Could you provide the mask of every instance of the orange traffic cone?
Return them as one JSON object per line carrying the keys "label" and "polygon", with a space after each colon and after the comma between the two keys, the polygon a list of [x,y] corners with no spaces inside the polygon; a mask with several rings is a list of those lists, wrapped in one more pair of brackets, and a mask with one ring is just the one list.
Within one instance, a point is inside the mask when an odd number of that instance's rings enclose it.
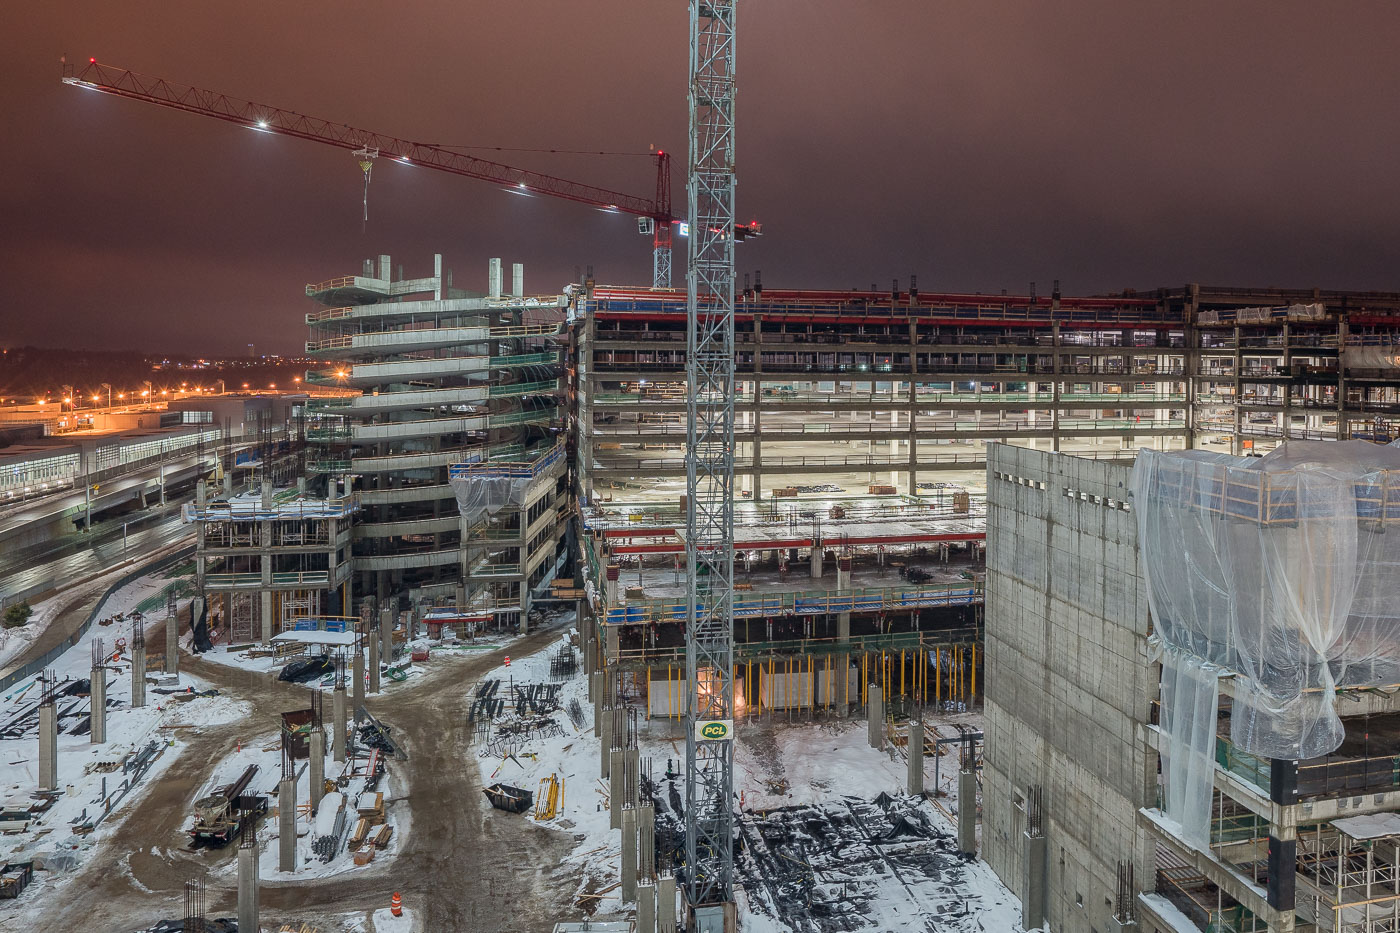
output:
{"label": "orange traffic cone", "polygon": [[391,902],[390,909],[393,916],[398,917],[402,917],[402,906],[400,892],[394,892],[391,898]]}

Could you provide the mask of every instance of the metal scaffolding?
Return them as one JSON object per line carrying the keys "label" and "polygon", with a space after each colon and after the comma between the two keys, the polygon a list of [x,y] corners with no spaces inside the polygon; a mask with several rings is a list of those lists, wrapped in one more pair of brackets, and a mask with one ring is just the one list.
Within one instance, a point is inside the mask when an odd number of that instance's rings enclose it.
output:
{"label": "metal scaffolding", "polygon": [[689,137],[687,283],[687,488],[686,511],[687,590],[686,667],[687,671],[686,894],[691,907],[733,902],[733,687],[734,343],[735,212],[734,207],[735,0],[690,0]]}

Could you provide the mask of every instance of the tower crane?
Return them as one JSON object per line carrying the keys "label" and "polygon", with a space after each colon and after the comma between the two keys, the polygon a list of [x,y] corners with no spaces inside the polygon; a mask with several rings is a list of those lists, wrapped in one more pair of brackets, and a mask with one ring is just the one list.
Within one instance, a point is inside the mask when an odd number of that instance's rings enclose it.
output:
{"label": "tower crane", "polygon": [[[105,64],[91,57],[81,71],[64,63],[62,83],[238,124],[261,132],[303,139],[352,151],[363,172],[366,202],[372,168],[378,159],[419,166],[495,183],[515,192],[546,195],[589,205],[602,210],[635,215],[639,232],[653,237],[653,288],[671,288],[673,228],[682,222],[671,213],[670,154],[664,150],[654,153],[656,165],[655,192],[650,196],[633,195],[482,159],[434,145],[407,140],[191,86]],[[752,223],[736,235],[743,237],[760,233],[762,228]]]}

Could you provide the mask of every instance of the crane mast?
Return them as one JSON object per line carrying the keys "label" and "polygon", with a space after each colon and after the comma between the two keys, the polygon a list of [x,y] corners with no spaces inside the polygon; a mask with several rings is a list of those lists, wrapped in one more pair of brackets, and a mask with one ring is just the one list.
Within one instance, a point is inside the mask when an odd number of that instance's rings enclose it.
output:
{"label": "crane mast", "polygon": [[689,0],[689,156],[687,193],[690,227],[687,248],[687,454],[686,546],[687,554],[686,671],[688,689],[686,719],[686,896],[696,931],[726,933],[733,918],[733,799],[734,706],[733,627],[734,408],[735,163],[735,0]]}

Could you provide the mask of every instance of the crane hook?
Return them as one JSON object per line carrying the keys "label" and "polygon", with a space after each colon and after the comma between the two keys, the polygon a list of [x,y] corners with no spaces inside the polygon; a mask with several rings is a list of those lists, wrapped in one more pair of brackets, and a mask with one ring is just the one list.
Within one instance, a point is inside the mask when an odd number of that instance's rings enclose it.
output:
{"label": "crane hook", "polygon": [[368,213],[367,204],[368,192],[374,160],[379,156],[379,148],[371,149],[367,147],[356,150],[353,154],[357,159],[363,174],[363,202],[362,234],[367,223]]}

